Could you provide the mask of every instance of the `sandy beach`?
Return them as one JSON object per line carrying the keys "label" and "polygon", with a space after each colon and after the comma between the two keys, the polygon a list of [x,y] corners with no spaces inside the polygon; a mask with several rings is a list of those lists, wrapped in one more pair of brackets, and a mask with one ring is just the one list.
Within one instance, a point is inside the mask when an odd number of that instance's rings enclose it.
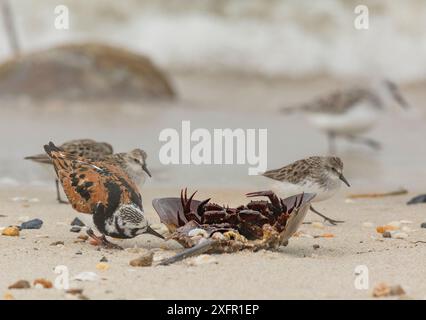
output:
{"label": "sandy beach", "polygon": [[[39,218],[45,222],[40,230],[22,230],[19,237],[1,236],[0,289],[3,296],[19,299],[75,299],[76,297],[57,289],[41,289],[37,288],[8,290],[8,286],[19,280],[33,281],[37,278],[44,278],[54,282],[56,275],[53,270],[58,265],[67,265],[71,278],[79,273],[88,271],[96,273],[99,277],[96,281],[70,281],[70,287],[82,289],[84,296],[90,299],[307,299],[371,299],[373,287],[382,281],[390,285],[401,285],[406,292],[406,297],[421,299],[426,298],[426,284],[423,280],[426,275],[422,262],[426,256],[426,245],[415,241],[426,241],[426,229],[421,229],[420,224],[425,221],[425,205],[406,206],[406,201],[416,194],[415,190],[406,195],[384,198],[347,200],[348,193],[343,192],[332,200],[317,205],[317,209],[346,222],[337,226],[324,226],[324,230],[314,225],[304,224],[299,231],[315,237],[300,236],[292,238],[288,246],[274,252],[268,251],[213,255],[214,263],[191,266],[185,261],[169,266],[131,267],[129,261],[141,255],[135,249],[122,251],[99,249],[88,243],[75,243],[79,234],[70,232],[70,223],[76,215],[70,206],[57,204],[54,199],[54,189],[42,187],[26,189],[3,188],[0,192],[0,214],[6,216],[0,218],[0,226],[17,225],[20,217]],[[131,240],[114,240],[125,248],[140,247],[140,252],[155,250],[154,260],[168,256],[180,250],[180,246],[171,240],[166,243],[149,235],[143,235]],[[401,220],[407,220],[401,225],[410,228],[407,239],[384,239],[374,227]],[[234,204],[246,202],[242,195],[248,190],[207,190],[201,190],[199,198],[212,194],[217,202]],[[176,195],[176,189],[152,189],[148,187],[143,192],[146,214],[153,223],[158,223],[158,219],[150,203],[154,197]],[[366,265],[369,271],[369,290],[359,290],[354,287],[355,269],[359,265]],[[108,261],[109,270],[99,270],[95,267],[104,256]],[[306,221],[320,221],[314,214],[308,214]],[[333,238],[314,238],[327,233],[334,234]],[[61,240],[64,245],[50,245]]]}
{"label": "sandy beach", "polygon": [[[4,0],[0,15],[0,65],[0,299],[414,299],[426,299],[426,227],[426,203],[407,206],[407,201],[426,192],[426,149],[423,144],[426,133],[426,46],[424,40],[426,5],[423,0],[401,2],[332,0],[319,4],[290,1],[189,0],[185,1],[144,0],[119,2],[100,0],[65,0],[59,5],[54,1]],[[338,166],[323,165],[328,174],[350,182],[350,188],[343,185],[331,199],[314,204],[317,210],[343,223],[332,226],[311,212],[287,246],[275,250],[207,255],[202,261],[192,258],[167,266],[158,266],[160,260],[174,255],[183,249],[177,242],[143,234],[131,240],[111,239],[125,250],[114,250],[97,247],[84,238],[85,230],[71,232],[71,223],[78,214],[72,207],[56,202],[52,170],[23,158],[43,153],[43,146],[51,141],[58,145],[74,139],[90,139],[111,144],[114,154],[140,148],[147,152],[146,164],[152,174],[141,190],[145,214],[156,230],[166,232],[151,204],[154,198],[178,197],[181,189],[198,190],[196,198],[236,207],[249,201],[244,195],[249,192],[272,189],[269,179],[249,173],[276,169],[311,156],[337,155]],[[22,229],[17,236],[3,235],[4,229],[32,219],[42,219],[41,229]],[[154,255],[152,266],[136,267],[129,263],[147,253]],[[164,156],[167,133],[173,132],[173,161]],[[325,107],[316,121],[301,111]],[[8,288],[22,279],[30,285],[24,289]],[[58,279],[66,281],[73,293],[57,287]],[[331,148],[328,139],[339,132],[336,148]],[[225,145],[218,133],[226,130],[230,138]],[[383,287],[378,297],[373,294],[378,285]],[[53,288],[40,288],[40,279]],[[388,195],[396,190],[407,190],[399,195]],[[353,198],[354,194],[367,194],[371,197]],[[290,173],[294,176],[303,171],[296,169]],[[304,187],[314,180],[305,179]]]}

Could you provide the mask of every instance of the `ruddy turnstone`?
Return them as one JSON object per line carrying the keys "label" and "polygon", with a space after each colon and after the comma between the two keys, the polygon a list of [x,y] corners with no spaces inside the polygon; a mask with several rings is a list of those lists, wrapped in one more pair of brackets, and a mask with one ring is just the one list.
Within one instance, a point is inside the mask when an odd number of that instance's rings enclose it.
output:
{"label": "ruddy turnstone", "polygon": [[107,240],[105,236],[109,236],[117,238],[131,238],[144,233],[148,233],[164,239],[164,237],[152,229],[144,215],[141,196],[136,185],[121,167],[109,161],[93,161],[67,153],[50,142],[44,149],[52,161],[58,178],[73,208],[79,212],[92,215],[93,226],[101,233],[101,237],[96,236],[92,229],[88,229],[88,235],[105,246],[111,248],[120,248]]}
{"label": "ruddy turnstone", "polygon": [[[91,139],[79,139],[73,140],[63,143],[60,148],[69,154],[81,157],[95,161],[99,160],[113,153],[113,148],[110,144],[103,142],[98,142]],[[52,161],[46,153],[32,156],[28,156],[23,159],[31,160],[38,163],[48,167],[49,171],[51,170]],[[61,198],[58,180],[55,175],[55,182],[57,197],[57,201],[60,203],[68,203]]]}
{"label": "ruddy turnstone", "polygon": [[330,155],[336,153],[335,142],[335,137],[343,137],[350,141],[365,144],[374,149],[380,149],[380,143],[372,139],[359,136],[372,128],[380,117],[384,110],[394,102],[404,108],[409,106],[407,102],[402,95],[396,84],[388,80],[383,80],[368,86],[351,87],[347,89],[333,92],[328,95],[302,105],[288,108],[282,108],[283,112],[299,111],[304,112],[307,116],[308,120],[316,127],[327,134],[328,138]]}
{"label": "ruddy turnstone", "polygon": [[[275,181],[271,187],[271,189],[283,198],[302,193],[315,193],[316,195],[312,202],[327,200],[339,190],[342,180],[349,188],[350,184],[343,175],[343,163],[341,159],[337,157],[331,157],[313,156],[308,158],[297,161],[281,168],[264,172],[262,175]],[[316,210],[311,206],[311,210],[332,224],[343,222],[328,218]]]}

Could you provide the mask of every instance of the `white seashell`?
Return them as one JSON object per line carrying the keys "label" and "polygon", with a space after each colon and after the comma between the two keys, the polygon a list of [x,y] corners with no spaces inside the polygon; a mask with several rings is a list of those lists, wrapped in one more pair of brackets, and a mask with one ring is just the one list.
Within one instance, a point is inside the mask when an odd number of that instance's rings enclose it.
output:
{"label": "white seashell", "polygon": [[11,198],[12,201],[17,202],[25,202],[29,200],[25,197],[17,197],[19,196]]}
{"label": "white seashell", "polygon": [[352,199],[348,199],[350,198],[346,199],[345,198],[345,203],[351,204],[357,202]]}
{"label": "white seashell", "polygon": [[320,229],[324,229],[324,224],[320,222],[313,222],[312,225],[312,227]]}
{"label": "white seashell", "polygon": [[41,234],[39,234],[34,236],[37,238],[49,238],[49,235]]}
{"label": "white seashell", "polygon": [[397,229],[399,229],[401,226],[401,222],[397,221],[392,221],[387,224],[388,225],[394,227]]}
{"label": "white seashell", "polygon": [[363,227],[368,228],[374,227],[374,224],[371,222],[364,222],[362,225]]}
{"label": "white seashell", "polygon": [[165,225],[161,223],[157,223],[159,224],[154,224],[150,225],[150,227],[161,234],[164,234],[169,232],[169,230],[166,225]]}
{"label": "white seashell", "polygon": [[399,233],[395,233],[393,236],[394,238],[399,239],[404,239],[408,238],[408,234],[407,234],[403,232],[397,232]]}
{"label": "white seashell", "polygon": [[206,238],[208,237],[208,233],[203,229],[199,228],[194,228],[196,229],[193,229],[188,232],[188,236],[191,237],[200,236]]}
{"label": "white seashell", "polygon": [[305,233],[301,233],[300,232],[299,237],[304,238],[308,238],[312,239],[315,237],[310,234]]}
{"label": "white seashell", "polygon": [[216,258],[210,255],[206,254],[203,254],[196,257],[189,259],[186,261],[188,265],[192,266],[196,266],[205,264],[209,264],[218,263]]}
{"label": "white seashell", "polygon": [[82,281],[96,281],[100,278],[99,277],[96,273],[92,272],[81,272],[73,278],[73,280]]}
{"label": "white seashell", "polygon": [[37,198],[30,198],[28,201],[31,203],[37,203],[41,201]]}
{"label": "white seashell", "polygon": [[407,226],[403,226],[401,229],[401,231],[405,232],[406,233],[412,232],[413,230]]}
{"label": "white seashell", "polygon": [[406,220],[400,220],[399,222],[402,224],[412,224],[413,222],[414,221]]}
{"label": "white seashell", "polygon": [[215,232],[212,236],[211,238],[215,240],[224,240],[227,238],[220,232]]}

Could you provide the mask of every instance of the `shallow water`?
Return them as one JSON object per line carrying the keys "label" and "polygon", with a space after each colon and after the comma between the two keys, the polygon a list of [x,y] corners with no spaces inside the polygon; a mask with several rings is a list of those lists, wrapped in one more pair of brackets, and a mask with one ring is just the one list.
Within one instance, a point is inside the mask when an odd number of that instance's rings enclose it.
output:
{"label": "shallow water", "polygon": [[[116,151],[124,151],[137,147],[147,149],[149,165],[154,176],[148,183],[151,187],[166,186],[179,188],[186,186],[193,188],[203,187],[244,188],[251,190],[263,187],[264,178],[248,176],[248,165],[161,165],[158,155],[163,142],[159,142],[159,133],[166,128],[175,128],[180,132],[181,120],[190,120],[192,128],[218,129],[223,128],[268,129],[268,168],[272,169],[306,156],[326,154],[327,144],[324,136],[309,125],[301,115],[283,116],[271,107],[279,101],[293,101],[307,99],[315,90],[300,84],[281,82],[281,95],[277,83],[271,88],[263,82],[250,80],[250,85],[243,79],[239,82],[235,79],[229,80],[224,76],[219,85],[214,86],[210,78],[204,81],[174,77],[182,98],[174,103],[152,103],[148,105],[123,104],[119,105],[54,102],[42,104],[31,102],[13,104],[2,102],[0,110],[0,185],[45,185],[54,187],[48,172],[36,164],[23,160],[24,156],[42,152],[42,145],[51,140],[58,144],[74,138],[91,138],[112,143]],[[353,145],[343,142],[339,143],[339,153],[345,164],[345,174],[355,190],[384,191],[402,186],[412,190],[426,190],[426,150],[423,139],[426,135],[426,116],[421,109],[415,112],[405,112],[394,110],[387,113],[369,136],[379,140],[383,145],[383,150],[376,152],[362,146]],[[420,107],[423,97],[414,93],[407,97]],[[240,94],[233,96],[231,91],[242,91],[246,84],[250,89],[246,96]]]}

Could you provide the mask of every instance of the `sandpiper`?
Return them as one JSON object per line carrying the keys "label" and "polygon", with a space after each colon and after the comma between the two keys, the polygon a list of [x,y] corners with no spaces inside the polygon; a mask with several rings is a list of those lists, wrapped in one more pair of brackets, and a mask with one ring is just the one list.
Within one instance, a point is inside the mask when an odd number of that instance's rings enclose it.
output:
{"label": "sandpiper", "polygon": [[302,105],[281,109],[285,112],[300,111],[305,113],[309,121],[316,127],[327,134],[328,138],[330,154],[335,154],[336,150],[335,145],[335,137],[343,137],[350,141],[365,144],[374,149],[380,149],[380,143],[370,138],[360,136],[372,128],[385,110],[389,106],[394,102],[404,108],[408,108],[409,105],[400,92],[396,84],[388,80],[382,80],[378,82],[374,82],[369,86],[359,86],[333,92],[329,94]]}
{"label": "sandpiper", "polygon": [[110,248],[121,248],[109,242],[105,236],[126,239],[145,233],[151,234],[161,238],[164,237],[152,229],[144,215],[141,196],[137,187],[124,170],[110,161],[93,161],[67,153],[50,142],[49,144],[44,146],[45,151],[52,160],[57,176],[73,208],[79,212],[92,215],[92,226],[101,233],[102,237],[96,236],[91,227],[88,231],[88,235],[104,246]]}
{"label": "sandpiper", "polygon": [[104,157],[103,160],[108,160],[120,166],[129,176],[138,187],[142,186],[146,180],[146,176],[153,177],[147,167],[146,158],[147,160],[147,154],[144,150],[138,149],[131,150],[133,151],[122,153],[117,153]]}
{"label": "sandpiper", "polygon": [[[112,146],[107,143],[99,142],[89,139],[84,139],[80,140],[74,140],[67,142],[60,146],[60,148],[70,154],[78,156],[94,161],[104,160],[105,161],[110,161],[120,166],[130,177],[139,188],[144,184],[147,175],[151,178],[151,174],[147,167],[146,158],[147,160],[147,153],[143,150],[139,149],[135,149],[129,152],[112,154],[113,150]],[[30,156],[25,158],[39,163],[50,167],[52,163],[51,159],[45,154],[39,154],[41,155]],[[55,181],[57,196],[58,203],[68,203],[61,199],[58,181],[55,176]]]}
{"label": "sandpiper", "polygon": [[[81,157],[95,161],[99,160],[113,153],[113,148],[110,144],[103,142],[98,142],[91,139],[76,139],[64,143],[59,147],[65,151],[69,154]],[[48,155],[44,153],[32,156],[28,156],[23,159],[25,159],[34,161],[47,167],[51,171],[52,160],[50,159]],[[58,179],[55,176],[55,184],[56,188],[57,200],[60,203],[66,203],[68,202],[61,199]]]}
{"label": "sandpiper", "polygon": [[[279,169],[272,170],[264,172],[262,175],[275,181],[271,187],[271,189],[283,198],[298,194],[303,192],[308,193],[315,193],[316,195],[313,202],[326,200],[333,196],[339,189],[343,181],[349,188],[350,184],[343,175],[343,163],[341,159],[337,157],[331,157],[314,156],[296,161]],[[344,221],[339,221],[326,217],[311,206],[310,209],[315,213],[322,217],[331,224],[335,224]]]}

